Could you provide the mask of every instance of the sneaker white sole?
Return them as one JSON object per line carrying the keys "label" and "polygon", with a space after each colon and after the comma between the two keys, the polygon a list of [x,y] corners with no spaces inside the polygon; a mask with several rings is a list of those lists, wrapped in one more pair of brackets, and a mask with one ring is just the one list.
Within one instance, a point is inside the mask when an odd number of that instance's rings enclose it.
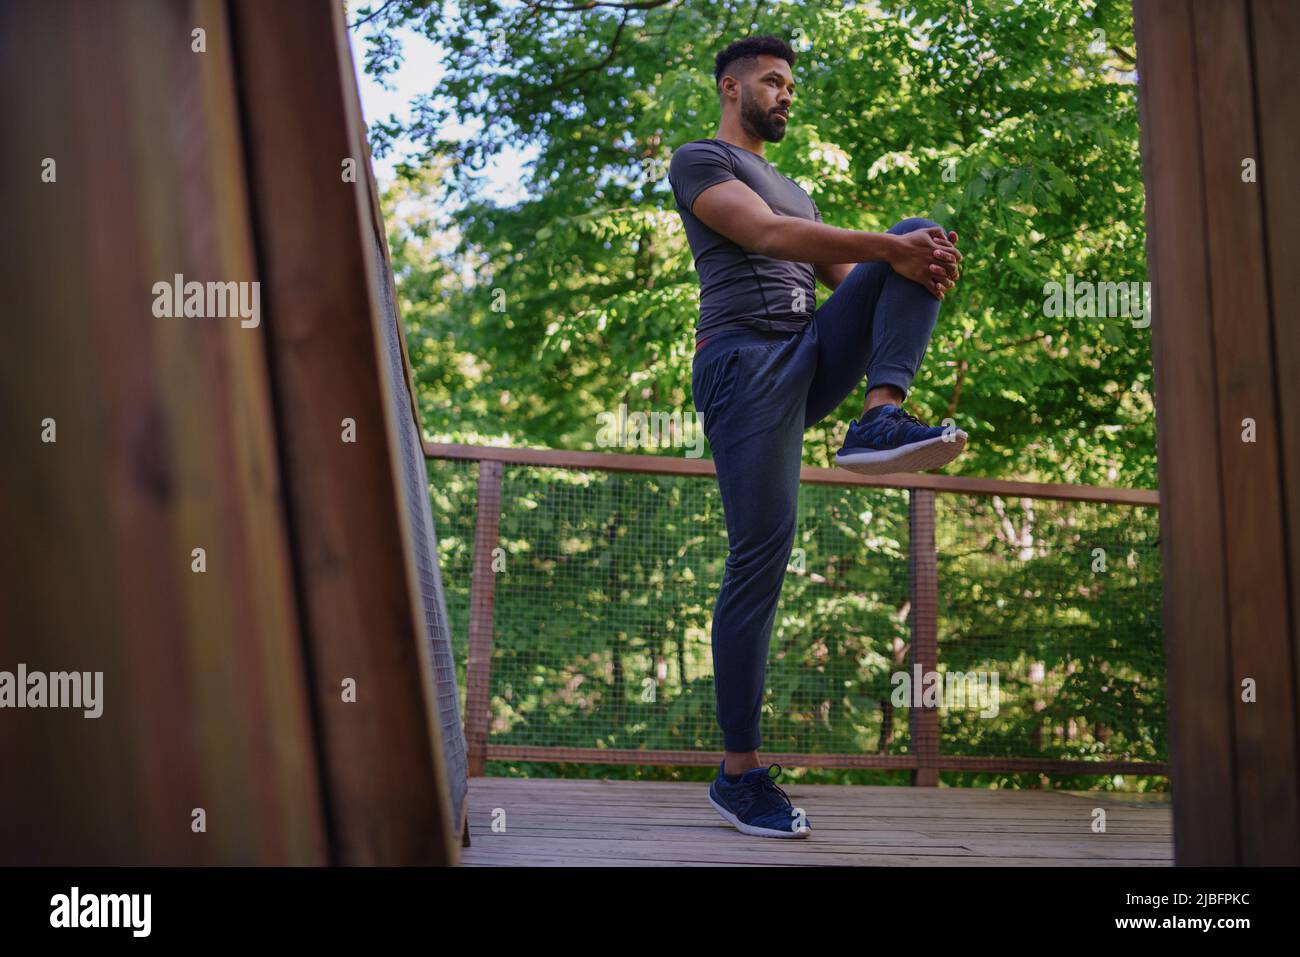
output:
{"label": "sneaker white sole", "polygon": [[774,838],[794,838],[798,839],[810,837],[811,828],[806,827],[801,831],[781,831],[758,827],[741,822],[737,817],[716,801],[710,791],[708,795],[709,802],[726,821],[734,826],[743,833],[758,836]]}
{"label": "sneaker white sole", "polygon": [[865,451],[836,454],[835,465],[862,474],[886,474],[921,471],[946,465],[962,452],[968,435],[960,430],[956,430],[951,437],[941,435],[918,443],[914,443],[895,449],[875,451]]}

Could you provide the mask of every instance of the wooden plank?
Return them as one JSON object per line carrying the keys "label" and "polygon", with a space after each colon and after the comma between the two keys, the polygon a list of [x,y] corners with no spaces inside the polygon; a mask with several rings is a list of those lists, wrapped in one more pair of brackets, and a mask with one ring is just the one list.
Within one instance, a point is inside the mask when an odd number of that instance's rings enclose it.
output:
{"label": "wooden plank", "polygon": [[[1089,837],[1093,816],[1088,808],[1064,818],[1058,810],[1038,810],[1032,815],[1026,808],[986,809],[988,813],[972,814],[945,808],[943,813],[929,813],[917,808],[893,807],[884,810],[874,805],[837,805],[816,794],[805,794],[791,800],[806,809],[818,822],[852,830],[866,839],[887,843],[911,840],[930,840],[949,844],[952,838],[981,834],[1041,835],[1072,838]],[[700,787],[689,802],[661,801],[656,795],[640,817],[633,806],[611,809],[589,802],[533,804],[514,795],[485,792],[478,799],[507,811],[511,829],[589,832],[593,829],[630,835],[647,835],[661,825],[678,825],[705,806],[706,787]],[[1167,808],[1160,823],[1145,823],[1142,817],[1125,816],[1122,809],[1107,809],[1107,839],[1140,843],[1171,838]]]}
{"label": "wooden plank", "polygon": [[[650,750],[529,746],[488,744],[487,759],[520,761],[699,766],[716,766],[723,758],[723,752],[698,750]],[[941,753],[937,760],[941,770],[1028,772],[1071,774],[1128,774],[1161,776],[1170,773],[1167,763],[1114,760],[1098,761],[1002,757],[964,756]],[[919,762],[914,755],[836,754],[766,752],[762,755],[766,761],[792,767],[845,768],[865,768],[909,771],[918,768]]]}
{"label": "wooden plank", "polygon": [[[901,489],[914,488],[958,494],[991,495],[1099,502],[1139,506],[1159,506],[1159,493],[1154,490],[1099,487],[1053,483],[1035,483],[922,473],[875,476],[862,475],[842,469],[826,469],[804,466],[799,477],[802,483]],[[711,460],[635,454],[485,446],[425,442],[425,455],[430,458],[470,461],[494,461],[503,463],[696,477],[714,477],[715,470]]]}
{"label": "wooden plank", "polygon": [[[287,487],[330,804],[333,860],[347,864],[455,863],[460,847],[439,755],[441,742],[411,540],[401,488],[401,464],[383,354],[379,276],[364,243],[371,215],[362,177],[352,184],[342,178],[344,160],[364,161],[359,110],[341,5],[322,0],[292,5],[230,0],[244,109],[246,151],[255,200],[257,233]],[[340,692],[345,679],[356,681],[356,701],[345,701]],[[354,421],[356,442],[342,441],[343,420]]]}
{"label": "wooden plank", "polygon": [[[1030,792],[1038,800],[982,802],[976,798],[1003,793],[961,789],[915,789],[901,785],[888,788],[846,786],[850,792],[861,790],[867,794],[837,793],[827,785],[788,785],[783,785],[792,798],[813,802],[832,813],[849,815],[858,820],[889,821],[891,829],[904,819],[949,825],[1003,824],[1077,827],[1082,822],[1087,822],[1094,808],[1104,808],[1108,815],[1135,827],[1163,828],[1169,819],[1170,802],[1137,807],[1106,800],[1099,791],[1096,801],[1078,802],[1066,800],[1054,792]],[[538,798],[537,780],[522,780],[507,788],[477,786],[491,778],[476,778],[471,789],[477,800],[506,801],[513,807],[558,814],[561,819],[579,821],[599,812],[609,820],[641,825],[652,823],[653,818],[637,816],[638,800],[648,816],[662,811],[665,819],[684,810],[700,808],[709,783],[673,784],[654,782],[614,782],[606,795],[580,794],[553,788],[548,796]],[[944,793],[944,800],[921,800]],[[959,797],[947,798],[949,790]]]}
{"label": "wooden plank", "polygon": [[[836,844],[855,844],[919,848],[925,846],[965,846],[972,840],[995,841],[1103,841],[1108,844],[1124,844],[1138,854],[1150,846],[1171,847],[1172,831],[1168,829],[1122,829],[1108,818],[1106,833],[1094,834],[1090,831],[1090,817],[1023,828],[1005,816],[995,821],[959,819],[883,818],[838,812],[814,798],[801,802],[827,841]],[[703,791],[688,808],[671,808],[672,813],[655,814],[638,823],[631,818],[586,817],[524,811],[514,802],[500,806],[506,815],[495,818],[504,822],[510,834],[517,837],[564,836],[586,838],[598,832],[603,838],[633,841],[659,840],[667,827],[696,829],[717,823],[697,816],[703,805]],[[479,823],[491,824],[493,815],[484,815]]]}
{"label": "wooden plank", "polygon": [[1187,783],[1175,793],[1176,850],[1179,864],[1228,864],[1237,862],[1237,807],[1233,784],[1232,722],[1233,678],[1228,656],[1223,527],[1220,518],[1223,488],[1219,444],[1211,439],[1220,433],[1210,308],[1206,207],[1202,187],[1202,149],[1197,96],[1189,95],[1188,85],[1197,75],[1190,6],[1186,0],[1152,0],[1134,4],[1138,60],[1142,151],[1147,199],[1148,266],[1153,286],[1152,344],[1157,405],[1166,660],[1168,669],[1170,760],[1173,778]]}
{"label": "wooden plank", "polygon": [[[935,531],[935,496],[932,490],[914,488],[909,491],[909,539],[910,605],[909,624],[911,637],[909,654],[913,675],[918,667],[922,676],[938,670],[938,585]],[[939,734],[939,715],[937,707],[920,706],[908,708],[909,745],[918,763],[911,776],[913,786],[938,787],[941,762]]]}
{"label": "wooden plank", "polygon": [[[4,864],[144,865],[319,864],[327,861],[326,834],[279,485],[263,328],[242,328],[240,316],[156,316],[154,283],[258,281],[242,166],[234,74],[224,9],[220,2],[0,4],[0,85],[18,94],[6,99],[6,145],[19,167],[7,175],[0,279],[13,320],[0,325],[0,523],[0,641],[5,669],[103,671],[102,715],[88,721],[80,711],[5,710],[0,855]],[[43,418],[56,420],[57,442],[40,442]],[[206,53],[190,50],[195,27],[206,31]],[[56,162],[54,183],[40,181],[45,157]],[[194,548],[205,548],[206,572],[193,572]],[[206,814],[206,830],[193,830],[195,808]]]}
{"label": "wooden plank", "polygon": [[[796,862],[782,861],[772,864],[756,864],[743,859],[719,862],[705,861],[635,861],[613,860],[594,857],[547,857],[538,855],[525,858],[512,856],[472,864],[471,866],[538,867],[580,867],[584,866],[635,867],[661,866],[666,867],[744,867],[773,866],[777,867],[804,866]],[[1073,859],[1035,859],[972,857],[965,859],[926,858],[919,857],[870,859],[854,863],[858,866],[881,867],[891,866],[904,867],[966,866],[973,867],[1076,867],[1080,866],[1113,867],[1115,863],[1103,860],[1090,861]],[[1127,862],[1122,866],[1170,866],[1169,862]]]}
{"label": "wooden plank", "polygon": [[577,856],[686,862],[699,861],[721,862],[741,859],[757,863],[827,866],[871,866],[868,862],[892,858],[912,859],[919,856],[943,860],[1013,857],[1028,860],[1063,859],[1125,863],[1170,864],[1171,854],[1168,844],[1129,845],[1117,846],[1101,835],[1090,841],[1051,841],[979,840],[963,846],[921,845],[910,848],[906,846],[828,844],[821,839],[826,831],[818,829],[805,841],[775,842],[740,834],[715,816],[716,824],[693,829],[680,825],[662,828],[657,839],[636,842],[567,836],[527,837],[489,832],[478,854]]}
{"label": "wooden plank", "polygon": [[[1193,5],[1201,128],[1209,284],[1218,408],[1222,504],[1234,717],[1235,783],[1238,795],[1239,863],[1247,865],[1300,864],[1300,765],[1297,761],[1296,691],[1290,641],[1286,548],[1283,533],[1276,385],[1273,370],[1261,192],[1257,184],[1242,182],[1242,156],[1258,156],[1251,56],[1245,0]],[[1248,679],[1258,683],[1257,701],[1245,702],[1237,689]],[[1286,171],[1289,157],[1277,156],[1271,174],[1296,186]],[[1247,419],[1255,423],[1256,441],[1244,442],[1242,434]],[[1184,464],[1191,468],[1199,450],[1193,448]]]}
{"label": "wooden plank", "polygon": [[476,529],[472,576],[467,665],[465,729],[470,776],[484,775],[489,749],[488,743],[491,714],[490,700],[494,625],[494,605],[496,576],[493,566],[493,551],[498,546],[501,504],[502,464],[493,460],[479,463]]}
{"label": "wooden plank", "polygon": [[[370,210],[370,228],[375,245],[382,257],[383,269],[379,281],[385,288],[387,301],[392,303],[396,340],[400,349],[403,384],[408,398],[415,443],[422,452],[424,440],[418,396],[401,314],[401,301],[398,295],[378,188],[373,171],[372,157],[367,138],[367,132],[355,82],[345,84],[345,92],[358,119],[357,137],[365,154],[365,162],[361,164]],[[443,652],[447,666],[445,677],[437,677],[438,668],[434,668],[436,680],[430,691],[443,728],[437,744],[436,762],[439,768],[446,768],[449,776],[457,773],[458,764],[450,760],[441,745],[448,732],[452,714],[457,710],[459,700],[440,699],[439,685],[445,680],[448,698],[455,693],[450,687],[455,681],[450,625],[447,621],[435,543],[429,542],[430,559],[434,564],[438,608],[431,617],[427,608],[422,611],[422,621],[435,617],[446,631],[448,644]],[[467,807],[462,789],[457,800],[457,789],[453,787],[448,797],[455,815],[451,830],[462,836],[461,847],[468,844]],[[427,488],[427,468],[424,464],[421,486]],[[463,728],[457,721],[454,733],[463,735]],[[420,582],[414,580],[411,587],[421,593]],[[455,783],[448,776],[447,787]]]}
{"label": "wooden plank", "polygon": [[[1050,804],[968,808],[964,805],[918,807],[860,799],[845,800],[821,793],[820,785],[791,796],[792,801],[816,808],[819,816],[844,828],[852,821],[853,831],[885,839],[977,833],[1035,833],[1077,837],[1090,835],[1093,808],[1083,806],[1072,811]],[[635,835],[649,834],[662,823],[671,823],[702,808],[708,786],[702,782],[682,796],[647,790],[635,796],[641,803],[643,813],[638,814],[637,805],[616,795],[607,802],[589,799],[533,801],[528,793],[485,790],[476,793],[483,806],[501,806],[510,812],[511,825],[533,829],[578,830],[599,823],[602,829]],[[1138,809],[1100,803],[1096,806],[1104,808],[1115,833],[1106,833],[1108,838],[1143,842],[1170,835],[1169,806]],[[921,792],[900,786],[896,789],[905,794]]]}
{"label": "wooden plank", "polygon": [[[788,794],[808,790],[826,799],[857,808],[866,803],[874,807],[892,806],[912,812],[918,809],[959,807],[964,811],[986,809],[1017,816],[1022,809],[1052,809],[1073,815],[1083,806],[1119,807],[1139,812],[1169,809],[1169,794],[1090,791],[970,789],[912,789],[900,786],[808,784],[801,779],[784,784]],[[708,780],[686,781],[660,781],[593,779],[479,777],[471,784],[473,793],[515,793],[533,802],[587,800],[606,803],[625,799],[635,807],[652,791],[656,805],[674,801],[696,803],[700,788],[707,788]]]}
{"label": "wooden plank", "polygon": [[[660,808],[696,807],[710,784],[706,781],[672,784],[661,782],[608,782],[608,787],[598,790],[541,789],[540,780],[524,779],[508,787],[481,787],[478,792],[530,806],[576,808],[581,815],[597,811],[615,817],[631,813],[631,820],[641,821],[637,811],[653,792],[653,808],[645,808],[646,814]],[[1045,821],[1077,821],[1099,807],[1139,816],[1135,820],[1153,820],[1139,817],[1149,811],[1166,811],[1170,806],[1167,798],[1162,802],[1135,806],[1106,798],[1101,791],[1086,800],[1070,800],[1055,792],[1027,792],[1026,796],[1015,800],[1010,793],[1001,791],[975,792],[960,804],[961,813],[976,818],[1012,817],[1022,823],[1041,817]],[[856,814],[868,809],[880,815],[903,814],[909,815],[946,814],[953,805],[945,801],[925,800],[938,790],[915,790],[900,786],[887,787],[847,785],[847,792],[836,792],[834,786],[785,781],[782,786],[790,796],[816,794],[818,800],[834,807],[851,809]],[[481,778],[484,782],[497,779]]]}
{"label": "wooden plank", "polygon": [[[1300,192],[1290,171],[1300,124],[1300,57],[1300,12],[1294,0],[1253,0],[1249,9],[1253,49],[1259,149],[1259,185],[1267,244],[1271,334],[1277,391],[1276,405],[1283,480],[1283,518],[1287,543],[1288,593],[1291,614],[1289,640],[1293,687],[1300,690],[1300,408],[1291,397],[1295,384],[1300,382],[1300,308],[1286,278],[1300,256],[1300,239],[1293,224],[1300,222]],[[1300,709],[1287,722],[1292,729],[1300,725]]]}
{"label": "wooden plank", "polygon": [[[1102,809],[1139,835],[1162,832],[1169,805],[1135,808],[1099,800],[1071,808],[1057,804],[1004,802],[1000,805],[931,805],[885,800],[865,795],[848,799],[823,793],[819,785],[785,788],[793,801],[812,801],[826,813],[852,815],[856,820],[866,814],[871,821],[891,821],[891,830],[899,826],[923,827],[956,826],[996,829],[1010,822],[1017,828],[1032,826],[1048,831],[1056,829],[1086,830],[1096,809]],[[699,782],[687,791],[675,794],[658,790],[601,796],[563,793],[538,801],[530,792],[483,790],[479,797],[505,803],[522,813],[542,813],[580,825],[585,821],[598,820],[611,824],[650,825],[658,816],[668,820],[684,810],[698,809],[708,789],[708,782]],[[904,795],[924,792],[896,787]]]}

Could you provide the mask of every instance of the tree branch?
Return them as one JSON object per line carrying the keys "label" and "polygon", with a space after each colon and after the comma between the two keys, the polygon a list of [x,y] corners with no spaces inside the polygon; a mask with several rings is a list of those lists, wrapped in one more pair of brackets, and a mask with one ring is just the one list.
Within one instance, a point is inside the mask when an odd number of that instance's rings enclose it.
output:
{"label": "tree branch", "polygon": [[1034,342],[1043,339],[1048,335],[1048,331],[1041,331],[1028,337],[1022,339],[985,349],[978,350],[985,354],[991,354]]}
{"label": "tree branch", "polygon": [[614,2],[610,0],[588,0],[588,2],[565,6],[555,6],[537,3],[530,3],[529,8],[534,11],[557,12],[579,12],[601,7],[627,11],[650,9],[666,5],[674,0],[630,0],[626,3]]}
{"label": "tree branch", "polygon": [[386,8],[390,6],[393,0],[385,0],[382,4],[371,13],[349,25],[349,29],[354,29],[378,17]]}
{"label": "tree branch", "polygon": [[965,375],[969,365],[967,360],[962,359],[959,363],[954,389],[949,402],[947,410],[947,418],[954,418],[962,389],[964,383]]}

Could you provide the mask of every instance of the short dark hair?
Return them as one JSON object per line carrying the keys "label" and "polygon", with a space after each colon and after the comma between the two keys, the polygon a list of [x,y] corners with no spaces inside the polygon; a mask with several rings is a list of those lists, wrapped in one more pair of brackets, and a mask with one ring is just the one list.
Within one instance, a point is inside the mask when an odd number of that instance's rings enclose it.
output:
{"label": "short dark hair", "polygon": [[[797,55],[788,42],[776,36],[766,35],[765,36],[749,37],[733,42],[717,54],[715,61],[715,85],[719,84],[729,65],[738,60],[754,60],[758,55],[767,54],[782,58],[793,68]],[[753,67],[751,63],[745,70]]]}

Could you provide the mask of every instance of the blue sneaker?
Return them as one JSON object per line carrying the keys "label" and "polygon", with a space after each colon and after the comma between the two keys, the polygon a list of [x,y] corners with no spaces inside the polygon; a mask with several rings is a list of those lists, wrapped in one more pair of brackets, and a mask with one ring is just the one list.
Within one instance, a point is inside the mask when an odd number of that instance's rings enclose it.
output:
{"label": "blue sneaker", "polygon": [[718,772],[709,789],[709,801],[723,818],[744,833],[757,836],[781,838],[803,838],[810,835],[811,827],[801,808],[794,808],[788,797],[769,774],[772,767],[777,768],[780,777],[780,764],[752,769],[742,774],[738,782],[729,782],[724,776],[725,759],[720,765]]}
{"label": "blue sneaker", "polygon": [[884,474],[919,471],[943,466],[960,454],[968,436],[964,431],[940,426],[928,426],[896,405],[886,404],[872,409],[872,414],[861,422],[852,419],[844,444],[836,455],[835,465],[861,474]]}

